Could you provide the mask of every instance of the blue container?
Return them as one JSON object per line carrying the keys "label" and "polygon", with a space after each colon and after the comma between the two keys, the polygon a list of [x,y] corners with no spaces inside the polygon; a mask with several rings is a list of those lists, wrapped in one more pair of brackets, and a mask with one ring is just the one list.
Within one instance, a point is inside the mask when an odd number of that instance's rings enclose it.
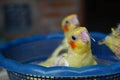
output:
{"label": "blue container", "polygon": [[[42,79],[49,80],[65,80],[63,79],[72,80],[114,80],[120,80],[120,62],[115,56],[109,49],[109,48],[104,45],[98,45],[98,41],[103,39],[106,35],[106,34],[101,33],[97,32],[94,32],[90,33],[91,37],[95,39],[95,41],[91,40],[92,42],[92,49],[93,53],[96,57],[96,59],[99,64],[97,65],[84,67],[80,68],[64,67],[55,67],[47,68],[37,65],[33,64],[44,60],[49,56],[50,56],[54,49],[59,45],[63,38],[64,37],[62,33],[55,33],[47,35],[38,35],[27,38],[23,38],[15,40],[12,41],[0,46],[0,67],[4,68],[7,70],[10,80],[38,80]],[[29,64],[30,63],[32,64]]]}

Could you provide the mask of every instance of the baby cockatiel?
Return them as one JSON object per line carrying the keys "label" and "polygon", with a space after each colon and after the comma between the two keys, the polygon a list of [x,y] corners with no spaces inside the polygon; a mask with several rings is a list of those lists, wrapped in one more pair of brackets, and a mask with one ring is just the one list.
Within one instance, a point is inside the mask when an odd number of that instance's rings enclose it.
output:
{"label": "baby cockatiel", "polygon": [[74,28],[79,27],[79,22],[78,18],[76,14],[72,14],[68,16],[63,19],[62,24],[63,25],[61,25],[64,32],[64,35],[65,37],[62,42],[55,50],[52,55],[53,56],[59,56],[57,55],[61,52],[59,51],[66,50],[68,48],[68,44],[66,38],[66,37],[69,33],[69,32],[73,30]]}
{"label": "baby cockatiel", "polygon": [[112,33],[110,35],[106,36],[104,40],[100,41],[99,44],[104,44],[108,47],[109,47],[112,52],[116,54],[115,55],[120,59],[120,23],[116,29],[112,28],[111,31],[112,29]]}
{"label": "baby cockatiel", "polygon": [[73,15],[70,15],[64,18],[62,22],[62,28],[64,31],[64,36],[65,36],[61,44],[57,47],[49,58],[45,61],[39,64],[40,65],[48,67],[50,67],[50,65],[55,61],[53,60],[57,60],[56,59],[60,53],[60,52],[65,51],[68,49],[68,45],[66,37],[67,37],[68,33],[72,31],[74,28],[79,27],[79,22],[76,14],[71,14]]}
{"label": "baby cockatiel", "polygon": [[79,27],[75,29],[70,32],[69,33],[67,37],[67,41],[69,46],[68,51],[68,52],[63,54],[58,57],[56,61],[53,61],[55,62],[51,65],[54,66],[65,66],[76,67],[80,67],[92,65],[96,65],[97,64],[96,59],[95,61],[93,54],[92,56],[91,47],[91,43],[89,34],[86,28],[84,27]]}

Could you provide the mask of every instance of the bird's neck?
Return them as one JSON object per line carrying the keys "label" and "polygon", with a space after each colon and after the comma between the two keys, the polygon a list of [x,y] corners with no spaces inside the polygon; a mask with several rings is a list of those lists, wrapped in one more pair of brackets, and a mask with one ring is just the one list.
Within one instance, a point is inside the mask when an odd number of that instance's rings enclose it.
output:
{"label": "bird's neck", "polygon": [[91,53],[91,48],[88,48],[84,50],[78,50],[77,52],[73,50],[71,49],[73,48],[69,48],[68,52],[69,51],[68,53],[73,54],[73,55],[76,54],[81,56],[82,55],[86,54]]}

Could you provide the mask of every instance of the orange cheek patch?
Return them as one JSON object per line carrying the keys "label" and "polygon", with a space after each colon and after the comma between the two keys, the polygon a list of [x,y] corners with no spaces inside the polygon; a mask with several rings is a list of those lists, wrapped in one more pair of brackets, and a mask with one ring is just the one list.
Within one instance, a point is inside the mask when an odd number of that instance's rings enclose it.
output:
{"label": "orange cheek patch", "polygon": [[64,31],[67,32],[69,31],[67,30],[69,30],[67,25],[64,26]]}
{"label": "orange cheek patch", "polygon": [[75,42],[71,41],[69,43],[73,50],[74,49],[76,48]]}

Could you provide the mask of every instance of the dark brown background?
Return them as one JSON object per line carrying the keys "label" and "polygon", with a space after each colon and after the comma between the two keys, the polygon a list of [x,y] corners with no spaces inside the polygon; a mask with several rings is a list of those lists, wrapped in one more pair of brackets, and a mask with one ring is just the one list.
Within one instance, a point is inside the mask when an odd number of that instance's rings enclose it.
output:
{"label": "dark brown background", "polygon": [[[20,37],[24,37],[39,34],[48,34],[52,32],[62,32],[61,25],[61,20],[66,16],[72,13],[74,13],[78,14],[81,25],[87,27],[89,31],[97,31],[102,32],[109,33],[111,27],[115,27],[120,21],[120,13],[119,9],[120,1],[118,0],[115,1],[111,0],[112,1],[106,0],[0,0],[0,36],[3,37],[4,37],[9,40],[14,39]],[[30,27],[23,27],[22,29],[18,29],[18,31],[13,29],[12,31],[6,29],[5,24],[6,26],[5,19],[6,19],[5,17],[4,8],[2,7],[7,4],[12,4],[10,5],[17,4],[25,4],[29,5],[30,11],[30,18],[31,20]],[[16,28],[20,27],[21,26],[16,26]]]}

